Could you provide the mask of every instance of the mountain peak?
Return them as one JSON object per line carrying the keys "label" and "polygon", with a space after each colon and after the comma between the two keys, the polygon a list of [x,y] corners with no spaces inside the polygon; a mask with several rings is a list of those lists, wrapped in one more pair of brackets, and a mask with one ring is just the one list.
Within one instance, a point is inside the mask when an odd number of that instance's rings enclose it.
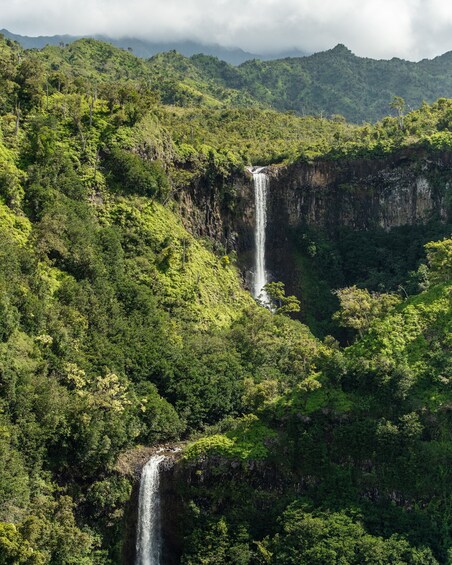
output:
{"label": "mountain peak", "polygon": [[340,43],[335,46],[335,47],[331,49],[331,52],[336,54],[343,55],[353,55],[352,51],[342,43]]}

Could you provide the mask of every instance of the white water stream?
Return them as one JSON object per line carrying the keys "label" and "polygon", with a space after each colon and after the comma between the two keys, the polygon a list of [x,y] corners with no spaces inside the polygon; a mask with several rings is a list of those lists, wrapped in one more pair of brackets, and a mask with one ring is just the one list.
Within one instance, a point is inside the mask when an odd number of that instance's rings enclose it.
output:
{"label": "white water stream", "polygon": [[256,216],[255,235],[255,262],[253,288],[253,296],[265,304],[270,301],[263,289],[267,282],[267,275],[265,265],[266,223],[267,225],[267,196],[269,181],[268,175],[263,171],[266,167],[254,167],[249,170],[253,175],[255,198],[255,212]]}
{"label": "white water stream", "polygon": [[143,468],[140,482],[136,550],[136,565],[160,565],[161,561],[162,540],[161,531],[160,495],[159,488],[159,467],[166,456],[157,454],[152,456]]}

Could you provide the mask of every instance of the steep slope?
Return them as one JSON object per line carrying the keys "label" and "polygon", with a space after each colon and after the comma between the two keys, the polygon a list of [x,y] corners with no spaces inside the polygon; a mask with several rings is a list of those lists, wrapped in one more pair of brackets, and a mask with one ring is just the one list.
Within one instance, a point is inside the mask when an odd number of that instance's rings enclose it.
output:
{"label": "steep slope", "polygon": [[[75,93],[46,92],[45,75],[14,45],[0,43],[3,81],[0,146],[0,469],[0,555],[7,563],[108,563],[120,561],[124,507],[131,493],[131,481],[114,470],[119,452],[134,445],[169,440],[240,411],[244,372],[228,334],[229,325],[248,308],[256,308],[250,296],[243,291],[234,266],[184,229],[172,203],[163,204],[169,197],[170,183],[161,160],[141,157],[127,145],[142,141],[134,127],[137,106],[128,106],[128,119],[117,104],[110,110],[105,99],[90,100]],[[148,144],[170,158],[172,145],[152,116],[143,126]]]}

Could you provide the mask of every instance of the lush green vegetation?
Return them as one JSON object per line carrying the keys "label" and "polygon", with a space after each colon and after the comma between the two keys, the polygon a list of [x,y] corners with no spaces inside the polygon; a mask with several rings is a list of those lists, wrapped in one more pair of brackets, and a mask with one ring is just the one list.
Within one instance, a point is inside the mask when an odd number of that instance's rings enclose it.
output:
{"label": "lush green vegetation", "polygon": [[[24,54],[14,45],[2,42],[2,104],[0,150],[0,228],[2,245],[0,255],[0,379],[1,385],[0,420],[0,556],[1,563],[117,563],[121,555],[123,508],[131,493],[131,483],[114,470],[118,453],[133,445],[176,439],[191,429],[213,423],[227,415],[240,413],[243,372],[226,329],[253,300],[241,289],[234,267],[211,252],[184,229],[169,203],[163,206],[172,188],[167,168],[177,149],[152,110],[156,98],[138,99],[134,85],[125,86],[120,100],[89,94],[69,79],[67,89],[53,85],[35,60],[38,54]],[[98,53],[88,52],[89,56],[98,61]],[[153,154],[146,158],[143,145]]]}
{"label": "lush green vegetation", "polygon": [[427,242],[440,239],[451,233],[452,226],[446,222],[432,221],[423,225],[394,227],[391,231],[376,229],[357,232],[349,228],[340,227],[334,237],[322,230],[312,227],[298,228],[292,235],[290,246],[295,265],[294,275],[290,285],[291,291],[302,298],[301,319],[320,337],[331,334],[345,342],[353,337],[352,333],[337,326],[333,319],[333,315],[340,305],[334,290],[355,285],[371,292],[392,292],[404,297],[416,293],[425,288],[427,272],[425,265],[425,253],[424,246]]}
{"label": "lush green vegetation", "polygon": [[[328,339],[316,353],[315,382],[308,378],[279,395],[268,382],[255,385],[253,410],[259,416],[260,426],[266,426],[265,452],[245,460],[243,451],[232,451],[241,441],[227,442],[216,436],[196,443],[186,451],[191,459],[196,454],[198,459],[187,463],[192,476],[192,485],[185,494],[190,517],[184,525],[188,532],[186,563],[391,563],[448,563],[450,558],[451,529],[450,518],[450,358],[451,314],[449,264],[446,258],[452,246],[451,239],[429,246],[429,279],[433,284],[420,294],[401,303],[388,314],[381,312],[389,307],[387,297],[351,290],[341,312],[344,322],[355,328],[355,318],[346,316],[364,300],[380,302],[380,310],[367,317],[368,330],[354,345],[343,351]],[[210,453],[212,468],[205,462],[206,450]],[[232,457],[241,467],[226,462]],[[219,452],[223,457],[221,464],[217,460]]]}
{"label": "lush green vegetation", "polygon": [[268,61],[250,60],[237,67],[211,56],[197,55],[187,58],[173,51],[157,55],[146,61],[135,58],[132,54],[92,40],[80,40],[62,49],[58,47],[46,47],[40,56],[57,74],[72,75],[92,79],[100,76],[121,81],[146,79],[161,93],[163,102],[187,106],[207,105],[213,107],[222,105],[245,106],[262,106],[284,112],[294,112],[299,115],[342,116],[355,123],[372,122],[381,119],[388,114],[392,105],[394,114],[399,115],[399,109],[392,104],[393,97],[402,97],[406,102],[405,106],[411,110],[426,101],[430,103],[441,97],[450,96],[452,85],[450,77],[451,54],[415,63],[394,58],[390,61],[378,60],[357,57],[341,44],[333,49],[306,57]]}
{"label": "lush green vegetation", "polygon": [[[451,240],[428,244],[426,263],[414,274],[402,300],[392,295],[404,274],[422,260],[421,245],[439,237],[433,228],[418,228],[412,259],[403,264],[403,245],[391,255],[392,279],[379,265],[373,270],[374,245],[391,248],[390,233],[376,242],[349,232],[340,242],[327,242],[318,233],[302,239],[323,258],[311,272],[312,281],[338,287],[357,286],[340,292],[341,308],[336,317],[357,340],[345,350],[330,336],[321,343],[304,324],[285,316],[300,306],[294,297],[285,297],[281,283],[270,287],[278,303],[274,314],[257,305],[242,288],[232,259],[219,247],[199,240],[184,228],[174,196],[201,181],[233,201],[232,180],[249,163],[378,156],[413,144],[431,152],[450,149],[452,102],[444,99],[411,113],[357,128],[339,118],[299,117],[264,108],[243,91],[224,87],[198,70],[210,63],[200,58],[190,62],[174,53],[147,62],[95,41],[80,41],[66,48],[49,47],[40,52],[24,52],[15,44],[0,39],[0,499],[0,564],[104,564],[121,562],[125,509],[133,485],[117,466],[118,456],[137,445],[190,439],[181,463],[183,563],[448,563],[451,543],[450,452]],[[342,256],[338,269],[327,275],[328,257]]]}
{"label": "lush green vegetation", "polygon": [[339,120],[343,115],[349,121],[357,123],[377,121],[387,115],[392,108],[395,115],[400,116],[400,109],[392,103],[395,96],[404,99],[403,110],[416,108],[425,101],[431,103],[439,98],[449,96],[452,86],[450,75],[452,60],[450,52],[434,59],[413,63],[395,58],[387,61],[357,57],[342,44],[333,49],[305,57],[270,61],[250,60],[237,67],[211,56],[197,55],[187,58],[173,51],[156,55],[147,61],[136,58],[133,54],[93,40],[78,40],[65,48],[51,46],[44,48],[38,58],[52,69],[53,80],[61,80],[69,75],[86,80],[146,80],[160,93],[165,103],[187,106],[207,105],[212,108],[226,105],[237,107],[250,106],[272,108],[282,112],[294,112],[299,115],[335,116]]}
{"label": "lush green vegetation", "polygon": [[[348,120],[358,123],[379,120],[387,114],[394,95],[404,98],[411,109],[420,106],[423,101],[432,102],[438,98],[450,95],[452,85],[450,77],[451,56],[450,52],[431,61],[427,60],[415,63],[394,58],[390,60],[376,60],[357,57],[343,45],[338,45],[333,49],[302,58],[291,58],[275,61],[247,61],[238,68],[243,85],[241,88],[248,92],[258,100],[282,111],[294,111],[298,113],[331,115],[338,114],[345,116]],[[226,78],[224,85],[236,84]]]}

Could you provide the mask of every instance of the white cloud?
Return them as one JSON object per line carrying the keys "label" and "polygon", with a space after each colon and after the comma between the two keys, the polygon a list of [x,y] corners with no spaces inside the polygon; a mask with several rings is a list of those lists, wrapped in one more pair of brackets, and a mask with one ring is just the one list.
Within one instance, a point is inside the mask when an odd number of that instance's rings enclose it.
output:
{"label": "white cloud", "polygon": [[381,58],[401,57],[413,60],[437,55],[452,49],[452,4],[446,0],[0,0],[0,26],[16,33],[32,35],[49,35],[65,33],[77,35],[99,33],[118,37],[126,35],[161,41],[189,39],[206,43],[216,43],[226,46],[236,46],[254,52],[272,52],[295,48],[311,52],[330,48],[339,43],[344,43],[357,55]]}

